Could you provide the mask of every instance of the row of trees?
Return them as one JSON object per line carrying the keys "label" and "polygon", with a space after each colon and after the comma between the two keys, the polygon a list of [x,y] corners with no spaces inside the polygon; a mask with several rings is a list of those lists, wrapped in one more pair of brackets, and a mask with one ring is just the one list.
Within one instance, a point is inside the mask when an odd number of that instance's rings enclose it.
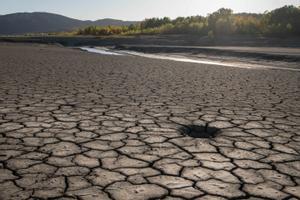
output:
{"label": "row of trees", "polygon": [[109,35],[132,34],[196,34],[200,36],[241,35],[249,35],[282,36],[300,36],[300,6],[299,8],[292,6],[287,6],[262,14],[250,14],[246,13],[234,14],[232,10],[223,8],[205,17],[200,16],[184,17],[179,17],[173,20],[167,17],[161,18],[155,18],[147,19],[136,25],[124,26],[117,26],[99,27],[93,26],[78,30],[78,34],[83,35]]}

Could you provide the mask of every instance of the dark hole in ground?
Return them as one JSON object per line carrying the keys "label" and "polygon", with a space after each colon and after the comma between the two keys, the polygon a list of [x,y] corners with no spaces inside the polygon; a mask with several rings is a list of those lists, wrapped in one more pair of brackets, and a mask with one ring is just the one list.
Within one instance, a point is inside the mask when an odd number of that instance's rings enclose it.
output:
{"label": "dark hole in ground", "polygon": [[215,137],[220,133],[220,129],[213,127],[209,127],[207,123],[205,126],[193,125],[188,125],[180,128],[179,131],[185,135],[187,135],[194,138],[213,138]]}

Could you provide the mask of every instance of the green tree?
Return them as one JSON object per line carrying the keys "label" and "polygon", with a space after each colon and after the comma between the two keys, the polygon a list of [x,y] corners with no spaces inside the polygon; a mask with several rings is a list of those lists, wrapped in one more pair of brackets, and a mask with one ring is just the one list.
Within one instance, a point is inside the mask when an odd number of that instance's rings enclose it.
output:
{"label": "green tree", "polygon": [[274,10],[270,12],[265,15],[263,20],[265,28],[265,34],[270,35],[280,36],[293,35],[300,35],[300,9],[296,7],[292,6],[284,6],[284,7],[277,9]]}
{"label": "green tree", "polygon": [[208,16],[208,26],[209,30],[212,30],[215,35],[226,35],[230,34],[234,32],[233,13],[234,12],[230,9],[222,8]]}

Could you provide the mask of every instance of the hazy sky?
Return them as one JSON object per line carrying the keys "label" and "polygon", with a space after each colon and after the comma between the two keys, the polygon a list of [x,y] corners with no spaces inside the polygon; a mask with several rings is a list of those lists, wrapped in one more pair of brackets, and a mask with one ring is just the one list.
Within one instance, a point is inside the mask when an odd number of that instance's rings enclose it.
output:
{"label": "hazy sky", "polygon": [[114,18],[128,20],[139,20],[151,17],[160,17],[167,16],[174,18],[179,16],[202,15],[206,15],[213,12],[222,7],[231,8],[236,12],[262,12],[286,5],[291,5],[300,6],[300,0],[0,0],[1,5],[0,8],[0,14],[7,14],[17,12],[27,12],[40,11],[56,13],[79,19],[91,19],[91,20],[103,18]]}

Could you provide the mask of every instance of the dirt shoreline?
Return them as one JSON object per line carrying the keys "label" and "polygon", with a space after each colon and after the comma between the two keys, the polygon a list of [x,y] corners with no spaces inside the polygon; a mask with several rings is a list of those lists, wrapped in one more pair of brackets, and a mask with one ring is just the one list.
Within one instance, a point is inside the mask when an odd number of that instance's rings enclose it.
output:
{"label": "dirt shoreline", "polygon": [[[300,59],[300,38],[288,38],[284,39],[274,38],[233,37],[225,37],[212,40],[205,38],[199,38],[194,36],[172,35],[168,36],[142,36],[102,37],[85,36],[67,37],[52,36],[40,37],[0,37],[0,42],[19,43],[30,43],[49,44],[62,45],[68,47],[91,46],[102,46],[111,47],[120,50],[129,50],[147,53],[164,54],[179,54],[190,57],[208,57],[220,59],[233,59],[238,60],[242,59],[251,62],[256,59],[259,62],[269,61],[282,62],[286,62],[295,66],[299,65]],[[284,49],[278,53],[278,49]]]}
{"label": "dirt shoreline", "polygon": [[292,38],[270,38],[258,37],[240,36],[222,37],[211,39],[207,37],[200,37],[193,35],[141,35],[139,36],[109,36],[105,37],[85,36],[21,36],[0,36],[0,42],[12,42],[35,43],[58,43],[65,46],[79,46],[88,45],[101,46],[124,45],[157,45],[200,46],[231,46],[274,47],[285,47],[300,48],[300,37]]}

